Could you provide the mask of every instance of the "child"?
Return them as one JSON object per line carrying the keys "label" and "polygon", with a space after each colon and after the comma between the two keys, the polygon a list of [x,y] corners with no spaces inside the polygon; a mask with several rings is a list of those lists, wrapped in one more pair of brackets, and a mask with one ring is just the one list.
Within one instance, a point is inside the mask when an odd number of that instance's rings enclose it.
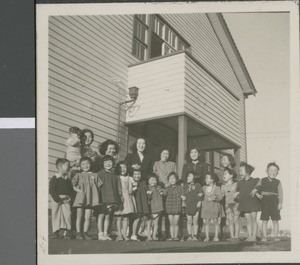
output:
{"label": "child", "polygon": [[[130,240],[127,235],[127,231],[129,222],[129,216],[136,212],[136,204],[135,199],[133,195],[129,194],[129,184],[131,177],[128,176],[127,171],[127,166],[125,162],[126,161],[120,161],[117,165],[115,169],[115,174],[119,175],[121,185],[122,195],[121,199],[122,201],[122,209],[114,213],[117,217],[117,224],[118,236],[116,240],[119,241],[123,240],[128,241]],[[122,225],[123,222],[123,227]]]}
{"label": "child", "polygon": [[167,178],[169,182],[169,186],[164,190],[164,195],[166,195],[166,212],[168,215],[169,220],[170,224],[170,238],[167,240],[179,241],[178,234],[179,224],[179,220],[182,209],[183,199],[184,199],[183,192],[184,194],[183,187],[179,185],[178,184],[178,175],[174,172],[170,172]]}
{"label": "child", "polygon": [[70,137],[66,140],[65,145],[67,147],[66,150],[66,157],[70,162],[70,166],[71,168],[76,167],[73,169],[77,170],[77,168],[79,165],[79,161],[81,157],[80,142],[80,138],[81,130],[77,127],[70,127],[69,129],[69,133]]}
{"label": "child", "polygon": [[[153,173],[149,176],[148,180],[148,184],[149,184],[147,193],[149,197],[150,205],[151,215],[148,221],[147,228],[147,240],[150,241],[152,240],[157,241],[158,239],[157,235],[158,229],[158,223],[162,213],[164,209],[163,204],[163,190],[158,184],[158,176],[154,173]],[[153,235],[151,235],[151,230],[153,224]]]}
{"label": "child", "polygon": [[280,180],[276,179],[279,171],[279,166],[275,163],[268,163],[266,172],[268,176],[260,180],[253,191],[252,196],[254,197],[257,192],[262,192],[259,196],[262,200],[261,201],[262,211],[261,215],[263,235],[262,241],[267,241],[267,224],[270,217],[273,223],[273,235],[275,241],[279,241],[278,235],[279,231],[279,225],[278,220],[281,220],[280,213],[281,208],[282,210],[283,193],[281,184]]}
{"label": "child", "polygon": [[199,212],[201,205],[201,197],[203,197],[203,190],[200,184],[194,182],[195,178],[195,173],[190,171],[187,177],[187,181],[184,185],[184,192],[185,198],[184,203],[186,207],[187,221],[187,226],[188,236],[187,241],[197,241],[198,227]]}
{"label": "child", "polygon": [[101,200],[102,204],[99,211],[98,225],[98,229],[99,233],[98,236],[98,240],[112,240],[108,235],[108,230],[110,226],[112,220],[112,216],[114,212],[118,207],[121,201],[122,191],[121,189],[120,178],[113,174],[112,171],[114,162],[114,158],[109,155],[105,155],[102,160],[102,164],[103,170],[98,173],[103,183],[101,187]]}
{"label": "child", "polygon": [[[92,210],[95,207],[99,206],[100,203],[99,198],[99,188],[103,183],[100,178],[99,174],[91,172],[91,166],[92,162],[89,157],[83,157],[80,161],[80,165],[82,172],[76,174],[72,180],[74,190],[77,192],[74,202],[73,207],[75,207],[77,212],[76,227],[76,239],[84,239],[89,240],[91,239],[88,233],[91,218]],[[82,221],[84,215],[83,235],[81,230],[82,228]]]}
{"label": "child", "polygon": [[49,192],[52,198],[52,208],[51,206],[52,214],[52,220],[53,238],[59,238],[59,231],[62,229],[66,230],[64,237],[66,239],[71,239],[70,233],[71,227],[71,210],[70,203],[72,192],[72,184],[70,180],[67,176],[70,167],[70,163],[67,159],[63,158],[56,159],[56,167],[58,171],[51,179],[50,182]]}
{"label": "child", "polygon": [[207,185],[203,187],[204,195],[204,199],[202,203],[201,218],[202,216],[205,226],[206,237],[205,237],[204,241],[207,242],[209,241],[209,226],[211,221],[213,221],[215,228],[215,233],[213,241],[219,241],[219,221],[220,223],[222,217],[224,216],[223,209],[220,202],[222,200],[223,196],[220,187],[216,185],[218,178],[215,174],[216,173],[208,173],[205,180]]}
{"label": "child", "polygon": [[259,181],[259,178],[252,178],[251,175],[254,170],[254,167],[244,162],[241,162],[239,172],[242,180],[237,183],[236,193],[235,193],[234,197],[237,198],[239,203],[238,208],[239,211],[244,213],[247,222],[248,238],[245,240],[251,242],[256,242],[257,228],[257,212],[261,210],[260,202],[257,196],[253,197],[252,198],[251,193]]}
{"label": "child", "polygon": [[228,240],[232,240],[234,241],[238,239],[239,235],[239,218],[238,203],[235,201],[234,196],[236,192],[237,182],[236,183],[237,176],[236,172],[233,169],[226,167],[224,169],[223,179],[224,183],[221,188],[222,192],[225,197],[225,210],[227,218],[229,222],[230,235],[230,239]]}
{"label": "child", "polygon": [[193,180],[197,183],[200,183],[202,186],[205,185],[205,177],[208,170],[207,164],[205,162],[205,154],[201,152],[198,148],[194,147],[188,149],[186,155],[186,159],[188,163],[183,166],[182,175],[182,181],[185,183],[189,172],[193,171],[196,175],[195,176],[195,180]]}
{"label": "child", "polygon": [[132,234],[130,239],[133,241],[139,241],[138,237],[137,239],[137,234],[138,228],[141,218],[146,218],[149,216],[150,212],[150,208],[148,203],[147,186],[146,182],[140,178],[142,178],[141,170],[139,169],[133,169],[133,181],[130,182],[129,189],[129,193],[134,195],[136,203],[137,209],[136,213],[133,217],[133,221]]}

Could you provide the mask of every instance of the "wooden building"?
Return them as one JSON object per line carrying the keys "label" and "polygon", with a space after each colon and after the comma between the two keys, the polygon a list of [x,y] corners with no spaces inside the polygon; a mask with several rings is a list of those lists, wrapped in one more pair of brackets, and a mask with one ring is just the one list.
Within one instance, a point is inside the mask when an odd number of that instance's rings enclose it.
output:
{"label": "wooden building", "polygon": [[[256,91],[246,68],[221,14],[211,14],[197,13],[191,14],[79,16],[52,16],[49,20],[49,172],[51,177],[55,169],[55,160],[59,157],[63,157],[65,150],[64,143],[68,135],[68,127],[73,126],[92,129],[95,134],[94,148],[106,139],[118,140],[120,147],[120,160],[129,152],[129,147],[137,137],[147,137],[153,157],[160,145],[168,145],[175,153],[173,160],[177,162],[180,173],[184,160],[185,150],[190,146],[195,145],[206,151],[207,162],[217,171],[220,166],[220,153],[231,152],[238,161],[247,159],[245,111],[245,99],[250,95],[254,95]],[[127,89],[132,86],[139,87],[139,95],[132,109],[127,110],[119,104],[127,98]]]}

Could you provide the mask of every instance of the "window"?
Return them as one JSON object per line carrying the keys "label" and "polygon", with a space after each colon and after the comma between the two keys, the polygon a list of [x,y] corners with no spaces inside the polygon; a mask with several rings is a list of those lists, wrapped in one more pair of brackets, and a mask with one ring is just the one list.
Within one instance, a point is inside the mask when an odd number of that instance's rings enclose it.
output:
{"label": "window", "polygon": [[173,53],[177,51],[188,50],[190,47],[188,43],[177,33],[175,29],[170,26],[163,18],[157,15],[148,15],[138,14],[134,16],[134,29],[133,36],[132,53],[140,60],[144,60],[149,58],[153,58]]}
{"label": "window", "polygon": [[159,37],[163,38],[163,23],[155,16],[153,16],[152,19],[152,29]]}

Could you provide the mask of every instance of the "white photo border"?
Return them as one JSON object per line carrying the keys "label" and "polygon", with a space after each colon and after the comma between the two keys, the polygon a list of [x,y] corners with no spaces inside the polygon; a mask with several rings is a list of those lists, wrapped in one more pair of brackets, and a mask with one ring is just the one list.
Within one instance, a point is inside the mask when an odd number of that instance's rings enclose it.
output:
{"label": "white photo border", "polygon": [[[38,264],[70,264],[74,265],[79,264],[171,264],[198,263],[224,263],[233,262],[238,263],[253,262],[300,262],[300,212],[297,208],[300,204],[300,182],[298,176],[300,169],[300,150],[299,146],[300,114],[299,63],[299,1],[256,1],[254,2],[205,2],[183,3],[126,3],[76,4],[36,4],[37,64],[37,216],[37,242]],[[70,15],[97,15],[147,13],[194,13],[197,12],[202,13],[269,12],[288,12],[290,16],[290,97],[291,141],[290,149],[291,161],[291,185],[290,189],[291,195],[291,251],[269,252],[244,252],[183,253],[137,254],[110,254],[58,255],[48,254],[48,206],[48,180],[48,51],[48,22],[49,16]]]}

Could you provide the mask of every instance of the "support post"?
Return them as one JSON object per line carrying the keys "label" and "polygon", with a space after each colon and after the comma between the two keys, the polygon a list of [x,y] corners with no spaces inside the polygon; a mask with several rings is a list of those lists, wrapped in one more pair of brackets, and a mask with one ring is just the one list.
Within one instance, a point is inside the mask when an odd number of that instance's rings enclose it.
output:
{"label": "support post", "polygon": [[185,154],[187,147],[187,118],[185,115],[182,115],[178,116],[178,156],[177,167],[179,178],[181,178],[182,169],[185,161]]}
{"label": "support post", "polygon": [[234,149],[234,159],[236,164],[236,168],[235,169],[238,175],[241,160],[240,162],[240,148],[236,148],[238,149]]}

